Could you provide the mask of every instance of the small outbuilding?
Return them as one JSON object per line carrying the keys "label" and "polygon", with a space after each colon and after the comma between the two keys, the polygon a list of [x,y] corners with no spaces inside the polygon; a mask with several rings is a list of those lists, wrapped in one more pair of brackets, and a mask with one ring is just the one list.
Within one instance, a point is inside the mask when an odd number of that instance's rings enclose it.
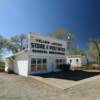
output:
{"label": "small outbuilding", "polygon": [[81,67],[87,64],[87,60],[85,56],[77,55],[68,55],[66,58],[67,63],[71,65],[71,67]]}

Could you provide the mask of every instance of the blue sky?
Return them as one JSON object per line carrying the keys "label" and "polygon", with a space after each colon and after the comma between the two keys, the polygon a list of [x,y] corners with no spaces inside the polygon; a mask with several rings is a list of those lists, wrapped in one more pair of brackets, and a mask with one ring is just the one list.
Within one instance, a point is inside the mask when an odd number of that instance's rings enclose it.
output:
{"label": "blue sky", "polygon": [[2,35],[7,38],[9,38],[14,35],[16,35],[22,33],[28,34],[30,32],[35,32],[43,34],[47,34],[50,33],[56,29],[61,28],[65,28],[75,33],[77,43],[78,47],[83,48],[87,48],[87,42],[89,38],[100,38],[100,9],[99,4],[100,4],[99,0],[0,0],[0,35]]}

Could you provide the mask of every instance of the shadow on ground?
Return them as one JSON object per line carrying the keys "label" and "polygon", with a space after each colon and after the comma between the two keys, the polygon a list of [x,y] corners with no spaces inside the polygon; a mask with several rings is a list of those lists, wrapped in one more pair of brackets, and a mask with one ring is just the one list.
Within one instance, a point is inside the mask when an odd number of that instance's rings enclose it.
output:
{"label": "shadow on ground", "polygon": [[35,75],[38,76],[45,78],[50,78],[63,79],[68,80],[77,81],[81,80],[92,77],[96,75],[99,75],[100,73],[100,72],[94,72],[80,71],[69,71],[65,72],[59,72],[53,73],[43,74]]}

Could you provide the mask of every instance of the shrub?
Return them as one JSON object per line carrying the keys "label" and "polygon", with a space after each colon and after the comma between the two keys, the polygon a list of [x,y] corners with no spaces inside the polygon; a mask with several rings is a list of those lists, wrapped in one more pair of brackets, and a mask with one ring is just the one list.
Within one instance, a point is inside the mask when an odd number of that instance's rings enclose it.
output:
{"label": "shrub", "polygon": [[5,62],[0,61],[0,71],[4,71],[5,67]]}
{"label": "shrub", "polygon": [[5,62],[1,61],[0,62],[0,66],[5,66]]}

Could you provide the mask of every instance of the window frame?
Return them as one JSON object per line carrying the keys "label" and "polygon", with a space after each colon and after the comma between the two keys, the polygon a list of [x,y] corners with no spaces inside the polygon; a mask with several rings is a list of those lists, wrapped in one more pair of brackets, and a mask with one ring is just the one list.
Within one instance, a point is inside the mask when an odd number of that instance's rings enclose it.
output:
{"label": "window frame", "polygon": [[[43,71],[47,71],[48,66],[47,65],[47,58],[31,58],[31,67],[31,71],[34,72],[32,71],[36,72]],[[36,61],[34,62],[36,63],[32,63],[32,60]],[[32,67],[32,66],[34,66],[36,67]],[[40,61],[39,62],[39,60],[40,60]],[[45,60],[45,61],[44,62],[44,60]]]}

